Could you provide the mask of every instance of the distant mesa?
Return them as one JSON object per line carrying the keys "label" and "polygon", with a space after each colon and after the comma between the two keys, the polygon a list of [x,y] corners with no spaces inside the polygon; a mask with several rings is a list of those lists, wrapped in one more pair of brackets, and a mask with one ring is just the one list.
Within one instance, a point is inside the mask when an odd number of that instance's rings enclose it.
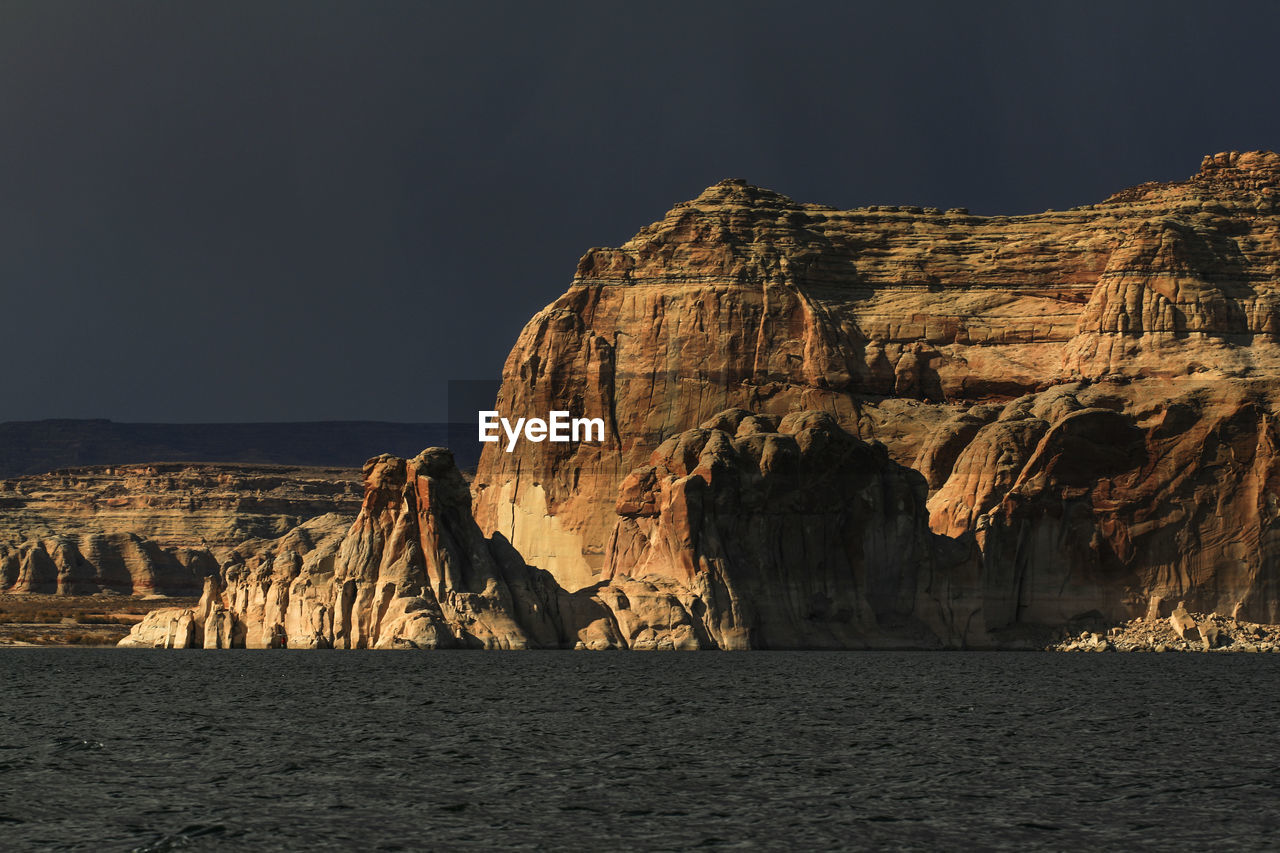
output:
{"label": "distant mesa", "polygon": [[[423,446],[443,442],[448,432],[446,423],[407,424],[383,422],[338,421],[332,422],[193,424],[125,423],[100,420],[49,420],[0,423],[0,477],[41,474],[61,468],[158,462],[226,462],[304,466],[359,468],[371,452],[414,453]],[[461,456],[463,467],[474,467],[471,455]]]}
{"label": "distant mesa", "polygon": [[448,425],[357,422],[237,424],[127,424],[95,419],[0,423],[0,489],[0,593],[86,594],[105,591],[137,595],[199,595],[206,577],[217,573],[228,550],[249,541],[274,538],[315,516],[338,513],[350,520],[359,509],[359,468],[371,447],[393,450],[441,441]]}
{"label": "distant mesa", "polygon": [[106,591],[131,595],[199,595],[206,577],[217,574],[228,553],[249,541],[270,540],[315,517],[330,514],[344,515],[349,521],[360,508],[360,471],[342,468],[305,468],[279,465],[154,463],[66,469],[0,481],[0,593],[88,594]]}

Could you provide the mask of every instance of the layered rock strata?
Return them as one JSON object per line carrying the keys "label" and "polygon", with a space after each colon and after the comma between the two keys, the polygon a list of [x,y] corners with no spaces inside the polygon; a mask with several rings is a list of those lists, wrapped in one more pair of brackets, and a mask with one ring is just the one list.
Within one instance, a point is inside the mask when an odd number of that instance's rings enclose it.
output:
{"label": "layered rock strata", "polygon": [[359,472],[342,469],[309,469],[275,466],[156,464],[73,469],[0,481],[0,592],[79,594],[108,590],[131,594],[199,595],[204,578],[217,572],[221,559],[247,540],[276,538],[308,518],[335,512],[354,516],[360,505]]}
{"label": "layered rock strata", "polygon": [[476,479],[475,513],[483,531],[508,538],[530,564],[546,570],[568,589],[587,589],[618,574],[618,550],[609,548],[616,517],[607,495],[666,442],[731,407],[778,418],[803,409],[823,409],[858,439],[883,442],[891,459],[921,471],[929,491],[932,530],[981,549],[981,621],[986,631],[1062,623],[1094,614],[1113,620],[1168,614],[1176,601],[1261,622],[1278,621],[1280,573],[1275,562],[1274,385],[1280,374],[1280,156],[1266,151],[1209,156],[1189,180],[1136,186],[1091,206],[1027,216],[976,216],[966,211],[894,206],[843,210],[804,203],[734,180],[717,184],[615,249],[593,249],[583,257],[569,291],[529,321],[506,363],[497,407],[506,417],[536,417],[558,409],[606,420],[604,443],[520,443],[512,453],[487,445]]}

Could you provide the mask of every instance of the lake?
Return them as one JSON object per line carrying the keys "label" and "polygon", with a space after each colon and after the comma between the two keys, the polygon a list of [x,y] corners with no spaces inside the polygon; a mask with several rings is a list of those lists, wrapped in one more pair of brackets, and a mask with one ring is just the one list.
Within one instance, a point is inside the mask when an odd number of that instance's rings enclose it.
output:
{"label": "lake", "polygon": [[7,850],[285,850],[560,849],[571,850],[798,849],[856,847],[1273,849],[1280,845],[1276,805],[1280,789],[1280,704],[1275,697],[1280,656],[870,652],[720,653],[186,651],[23,648],[0,651],[0,848]]}

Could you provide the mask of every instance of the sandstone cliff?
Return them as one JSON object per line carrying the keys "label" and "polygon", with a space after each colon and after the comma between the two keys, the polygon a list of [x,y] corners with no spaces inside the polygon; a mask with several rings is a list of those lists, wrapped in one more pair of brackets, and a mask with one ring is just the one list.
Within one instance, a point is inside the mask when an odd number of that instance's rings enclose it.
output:
{"label": "sandstone cliff", "polygon": [[538,416],[557,408],[606,420],[603,444],[521,443],[513,453],[487,445],[476,479],[475,514],[483,530],[509,539],[529,564],[548,570],[568,589],[588,589],[618,574],[630,558],[651,566],[654,551],[612,541],[616,516],[607,496],[667,442],[731,407],[778,417],[806,409],[825,410],[857,438],[882,442],[892,460],[920,470],[928,487],[932,530],[981,549],[981,621],[987,630],[1061,622],[1095,613],[1114,619],[1167,612],[1174,602],[1271,622],[1280,606],[1275,556],[1274,383],[1280,376],[1280,155],[1256,152],[1210,156],[1186,182],[1143,184],[1086,207],[1027,216],[978,217],[965,211],[883,206],[849,210],[800,203],[741,181],[724,181],[671,211],[621,247],[587,252],[568,291],[529,322],[506,363],[497,408],[509,417]]}
{"label": "sandstone cliff", "polygon": [[72,469],[0,481],[0,592],[86,593],[107,590],[133,594],[191,595],[200,593],[204,578],[217,572],[221,559],[247,540],[276,538],[308,518],[334,512],[354,516],[360,505],[358,472],[345,469],[308,469],[276,466],[157,464]]}
{"label": "sandstone cliff", "polygon": [[247,543],[226,559],[220,575],[208,578],[198,607],[155,610],[120,644],[138,648],[544,648],[637,649],[856,648],[881,645],[939,647],[990,644],[980,621],[976,550],[929,531],[923,477],[889,459],[883,447],[853,438],[822,411],[777,418],[732,409],[666,443],[620,486],[607,579],[581,591],[566,591],[549,574],[527,565],[501,537],[485,538],[471,516],[469,491],[448,450],[433,447],[411,460],[382,455],[365,464],[365,499],[354,523],[334,514],[311,520],[273,541]]}
{"label": "sandstone cliff", "polygon": [[316,519],[279,538],[238,548],[195,610],[154,615],[128,643],[169,646],[722,648],[981,647],[1032,643],[1080,622],[1116,625],[1171,616],[1183,606],[1248,624],[1280,621],[1280,484],[1276,467],[1280,317],[1280,155],[1256,152],[1210,156],[1188,181],[1136,186],[1093,206],[1029,216],[980,218],[963,211],[881,206],[847,211],[799,203],[740,181],[722,181],[617,248],[589,251],[567,293],[532,319],[511,350],[496,408],[506,417],[541,417],[560,409],[606,421],[604,442],[488,444],[474,484],[474,505],[446,450],[432,449],[409,461],[382,456],[366,464],[364,500],[355,523]]}

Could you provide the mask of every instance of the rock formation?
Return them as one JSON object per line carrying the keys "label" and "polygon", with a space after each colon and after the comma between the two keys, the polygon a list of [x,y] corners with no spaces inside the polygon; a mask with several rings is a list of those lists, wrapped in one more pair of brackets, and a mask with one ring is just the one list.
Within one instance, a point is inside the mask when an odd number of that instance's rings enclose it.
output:
{"label": "rock formation", "polygon": [[409,460],[380,456],[365,467],[365,498],[355,524],[316,520],[274,541],[240,548],[195,610],[154,617],[128,641],[143,645],[396,647],[785,648],[1040,646],[1073,625],[1156,623],[1178,612],[1225,613],[1237,626],[1280,622],[1280,479],[1277,468],[1280,361],[1280,155],[1257,152],[1210,156],[1186,182],[1143,184],[1086,207],[1029,216],[979,217],[963,211],[881,206],[848,211],[804,204],[733,179],[713,186],[619,248],[588,251],[568,292],[530,320],[508,358],[496,408],[510,420],[560,410],[605,421],[606,440],[485,446],[468,513],[466,486],[442,449]]}
{"label": "rock formation", "polygon": [[806,409],[825,410],[857,438],[883,443],[890,458],[924,474],[934,532],[976,544],[981,552],[981,622],[991,632],[1025,624],[1057,625],[1095,612],[1111,619],[1169,613],[1176,602],[1270,623],[1280,610],[1276,559],[1275,380],[1280,377],[1280,155],[1256,152],[1210,156],[1186,182],[1144,184],[1083,208],[1026,216],[979,217],[965,211],[878,206],[847,211],[797,202],[738,180],[724,181],[674,209],[620,248],[590,250],[567,292],[531,320],[511,351],[496,408],[512,419],[562,409],[607,421],[604,443],[520,443],[512,453],[487,445],[476,480],[476,519],[569,589],[588,589],[618,574],[623,553],[651,562],[650,552],[611,542],[616,518],[607,496],[667,442],[731,407],[778,417]]}
{"label": "rock formation", "polygon": [[554,606],[555,588],[547,575],[528,568],[510,549],[483,537],[470,514],[470,489],[445,448],[431,448],[411,460],[385,455],[370,460],[364,467],[364,498],[355,522],[334,514],[313,519],[268,543],[248,543],[226,558],[220,577],[209,579],[200,605],[193,611],[156,612],[121,643],[134,646],[288,648],[521,648],[562,644],[545,600],[549,592]]}
{"label": "rock formation", "polygon": [[981,620],[976,553],[964,544],[929,531],[925,481],[919,474],[890,460],[883,445],[870,445],[845,432],[827,412],[802,412],[780,417],[730,409],[697,428],[666,440],[621,486],[617,522],[608,548],[606,575],[612,588],[627,576],[661,585],[681,604],[702,645],[727,649],[858,648],[871,645],[958,646],[986,643]]}
{"label": "rock formation", "polygon": [[[980,430],[956,464],[955,473],[930,501],[935,529],[956,536],[972,529],[984,552],[985,619],[991,629],[1016,622],[1056,625],[1095,611],[1113,623],[1137,616],[1165,616],[1180,599],[1201,612],[1217,611],[1255,622],[1280,622],[1276,536],[1278,475],[1275,390],[1262,381],[1191,378],[1173,383],[1162,379],[1066,386],[1009,404],[998,420]],[[1023,446],[1020,436],[1035,437]],[[996,471],[994,479],[979,472]]]}
{"label": "rock formation", "polygon": [[305,469],[277,466],[159,464],[70,469],[0,482],[0,592],[87,593],[106,590],[135,594],[199,595],[205,577],[216,573],[221,559],[247,540],[276,538],[308,518],[334,512],[354,515],[360,505],[358,472],[344,469]]}
{"label": "rock formation", "polygon": [[1046,647],[1046,651],[1092,652],[1209,652],[1280,653],[1280,625],[1247,622],[1213,613],[1189,613],[1180,604],[1168,619],[1152,620],[1136,618],[1109,628],[1104,632],[1083,630],[1078,636],[1069,635]]}
{"label": "rock formation", "polygon": [[923,477],[889,459],[884,448],[850,436],[825,412],[803,412],[780,418],[731,410],[665,443],[620,486],[606,580],[579,591],[565,590],[548,573],[529,567],[501,537],[485,538],[471,516],[469,491],[448,450],[433,447],[411,460],[382,455],[365,464],[365,498],[354,524],[335,514],[313,519],[273,541],[249,543],[228,557],[219,576],[207,578],[203,598],[193,609],[168,608],[150,613],[120,645],[165,648],[621,648],[638,649],[855,648],[880,645],[937,647],[988,644],[978,613],[978,566],[973,548],[929,531]]}

